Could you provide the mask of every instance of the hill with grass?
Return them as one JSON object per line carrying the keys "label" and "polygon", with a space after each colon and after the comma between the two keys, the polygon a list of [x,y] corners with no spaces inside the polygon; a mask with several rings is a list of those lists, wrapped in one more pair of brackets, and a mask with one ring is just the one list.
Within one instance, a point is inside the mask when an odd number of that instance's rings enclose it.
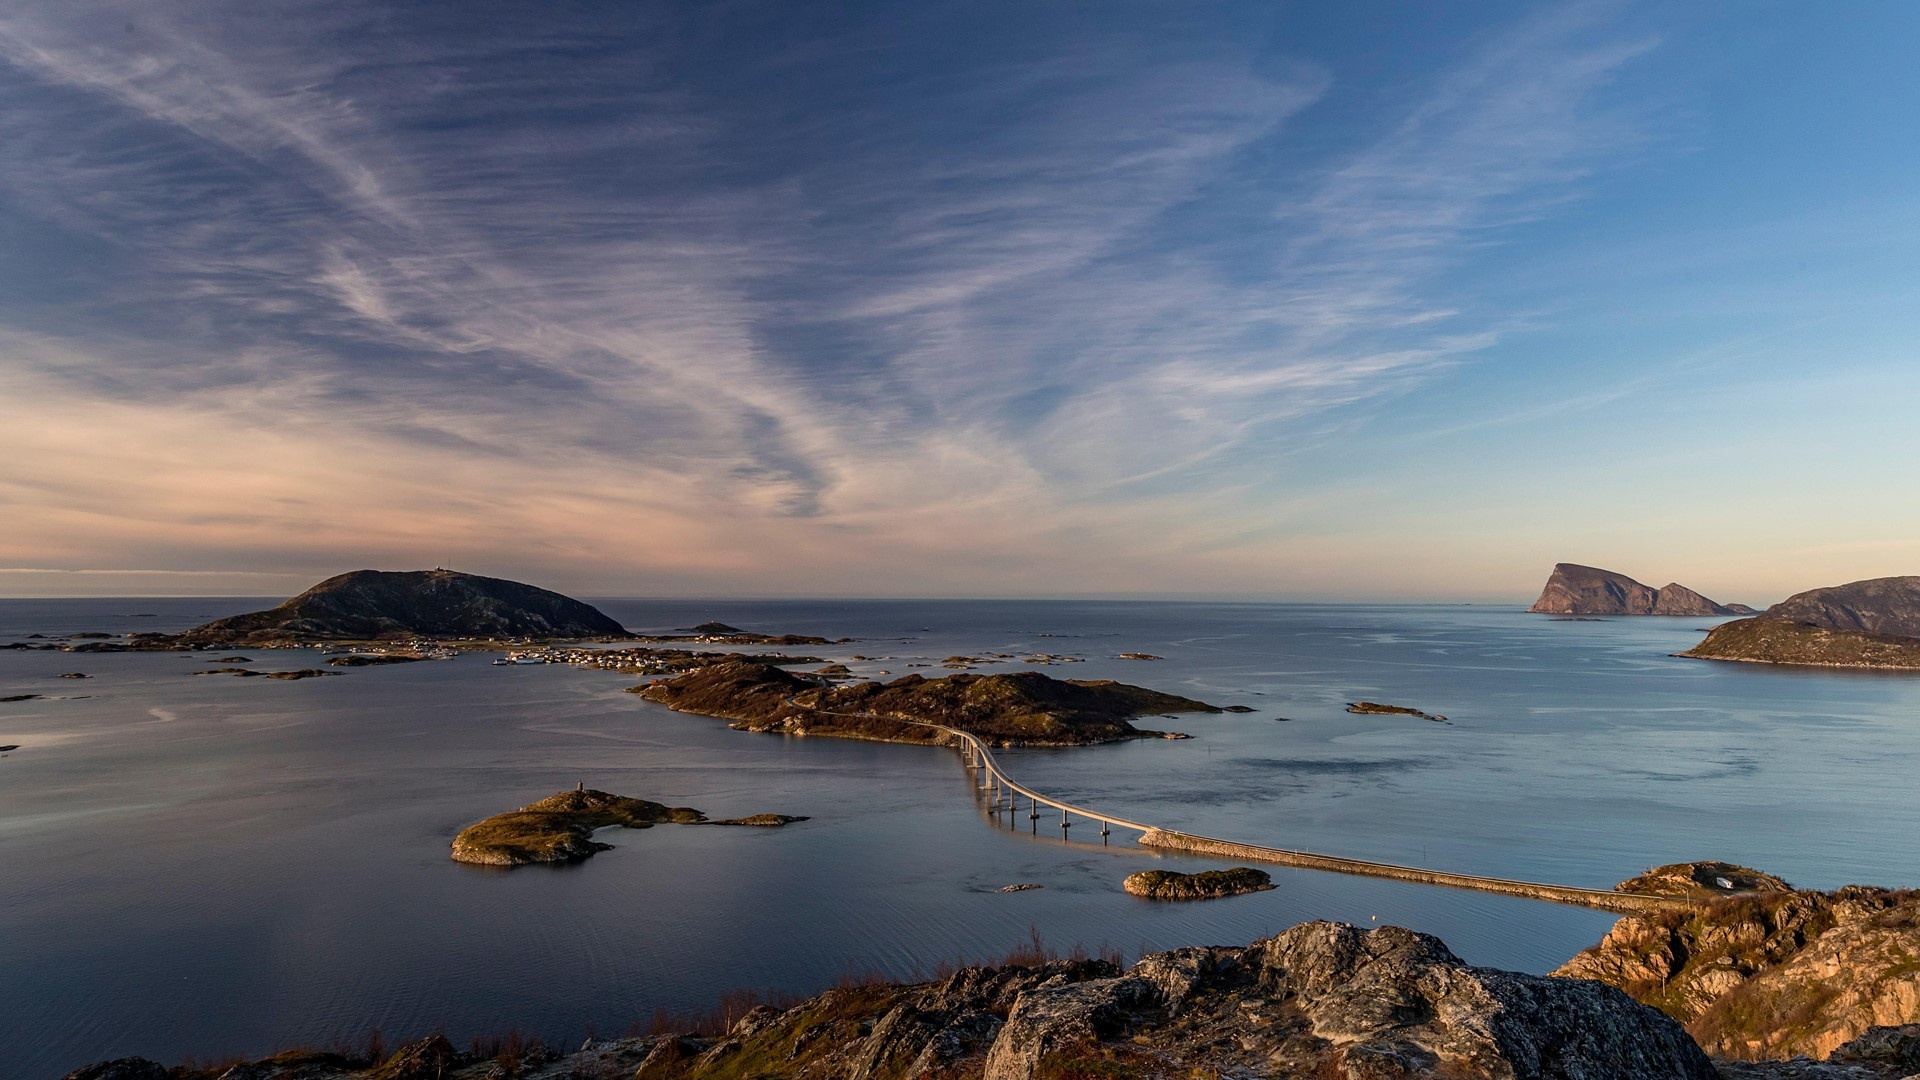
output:
{"label": "hill with grass", "polygon": [[1727,623],[1713,629],[1699,645],[1678,655],[1693,658],[1774,664],[1850,668],[1920,669],[1920,577],[1902,576],[1866,580],[1799,592],[1755,617]]}
{"label": "hill with grass", "polygon": [[681,675],[633,688],[639,695],[677,710],[731,720],[734,727],[747,730],[920,742],[938,741],[941,733],[912,722],[943,724],[1003,745],[1080,745],[1162,735],[1132,726],[1130,718],[1150,714],[1222,711],[1208,703],[1109,680],[1060,680],[1032,671],[988,675],[960,674],[934,679],[911,674],[887,683],[869,682],[836,686],[742,657],[706,666]]}
{"label": "hill with grass", "polygon": [[271,609],[215,620],[178,636],[178,643],[237,645],[274,642],[464,638],[481,639],[548,639],[628,638],[629,634],[619,623],[585,602],[527,584],[442,569],[401,572],[358,570],[330,578]]}

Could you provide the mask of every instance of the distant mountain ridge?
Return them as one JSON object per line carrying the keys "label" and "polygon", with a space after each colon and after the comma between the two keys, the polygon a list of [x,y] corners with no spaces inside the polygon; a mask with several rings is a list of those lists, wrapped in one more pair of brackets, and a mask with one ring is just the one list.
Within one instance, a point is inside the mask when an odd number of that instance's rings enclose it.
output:
{"label": "distant mountain ridge", "polygon": [[401,638],[622,638],[630,636],[623,626],[594,607],[558,593],[517,582],[442,569],[400,572],[359,570],[332,577],[272,609],[215,620],[180,635],[183,642],[247,643],[280,640],[371,640]]}
{"label": "distant mountain ridge", "polygon": [[1796,593],[1758,616],[1717,626],[1698,646],[1679,655],[1694,658],[1811,666],[1920,669],[1920,576],[1898,576],[1858,581]]}
{"label": "distant mountain ridge", "polygon": [[1528,610],[1535,613],[1582,615],[1634,615],[1711,616],[1753,613],[1754,609],[1743,605],[1722,605],[1687,587],[1674,583],[1655,589],[1617,572],[1570,563],[1557,563],[1539,597]]}

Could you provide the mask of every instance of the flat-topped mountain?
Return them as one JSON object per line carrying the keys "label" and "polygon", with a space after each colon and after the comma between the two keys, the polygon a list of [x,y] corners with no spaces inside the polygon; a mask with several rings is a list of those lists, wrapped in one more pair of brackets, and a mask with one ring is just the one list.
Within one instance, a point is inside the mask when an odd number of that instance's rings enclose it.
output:
{"label": "flat-topped mountain", "polygon": [[1902,576],[1865,580],[1797,593],[1756,617],[1728,623],[1714,629],[1698,646],[1679,655],[1694,658],[1827,667],[1920,668],[1920,576]]}
{"label": "flat-topped mountain", "polygon": [[424,571],[394,572],[358,570],[330,578],[272,609],[220,619],[188,631],[178,639],[184,644],[265,642],[277,640],[370,640],[400,638],[625,638],[630,636],[620,624],[590,605],[551,591],[516,582],[440,569]]}
{"label": "flat-topped mountain", "polygon": [[1528,610],[1535,613],[1582,615],[1643,615],[1710,616],[1754,613],[1754,609],[1743,605],[1722,605],[1684,586],[1674,583],[1655,589],[1617,572],[1569,563],[1558,563],[1554,568],[1539,598]]}

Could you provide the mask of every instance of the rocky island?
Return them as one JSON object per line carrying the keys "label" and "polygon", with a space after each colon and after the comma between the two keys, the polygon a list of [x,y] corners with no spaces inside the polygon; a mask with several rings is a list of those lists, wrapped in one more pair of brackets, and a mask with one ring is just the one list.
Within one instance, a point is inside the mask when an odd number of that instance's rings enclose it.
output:
{"label": "rocky island", "polygon": [[257,645],[287,642],[340,641],[383,641],[420,638],[537,639],[631,638],[621,625],[592,606],[557,593],[517,582],[442,569],[400,572],[358,570],[327,579],[272,609],[215,620],[175,637],[176,645]]}
{"label": "rocky island", "polygon": [[1416,708],[1385,704],[1369,701],[1349,702],[1346,708],[1347,713],[1366,715],[1405,715],[1441,723],[1450,723],[1446,716],[1431,714]]}
{"label": "rocky island", "polygon": [[1920,577],[1904,576],[1859,581],[1797,593],[1757,616],[1727,623],[1713,629],[1699,645],[1678,655],[1689,658],[1790,665],[1853,668],[1920,669]]}
{"label": "rocky island", "polygon": [[766,645],[781,646],[816,645],[844,643],[853,639],[831,639],[815,635],[775,634],[748,631],[720,622],[707,622],[693,627],[682,633],[637,635],[637,640],[653,643],[691,642],[736,645]]}
{"label": "rocky island", "polygon": [[1617,572],[1569,563],[1555,565],[1543,590],[1528,612],[1567,615],[1631,615],[1714,616],[1753,613],[1754,609],[1740,604],[1722,605],[1676,583],[1655,589]]}
{"label": "rocky island", "polygon": [[711,823],[702,812],[689,807],[671,807],[641,799],[624,797],[582,787],[571,791],[564,791],[516,810],[491,817],[462,830],[451,845],[451,857],[456,861],[476,864],[506,866],[579,861],[613,846],[593,840],[593,830],[615,825],[640,830],[661,823],[778,826],[807,819],[769,813]]}
{"label": "rocky island", "polygon": [[999,745],[1056,746],[1093,744],[1166,734],[1134,727],[1129,719],[1149,713],[1221,712],[1220,708],[1198,701],[1108,680],[1060,680],[1032,671],[985,675],[957,674],[932,680],[914,673],[884,684],[872,681],[836,686],[751,659],[731,658],[631,689],[633,693],[676,710],[731,720],[733,727],[744,730],[930,743],[943,739],[942,733],[914,721],[956,727]]}
{"label": "rocky island", "polygon": [[1227,870],[1205,871],[1193,874],[1161,870],[1138,871],[1124,879],[1123,888],[1128,894],[1156,900],[1189,900],[1219,898],[1274,889],[1269,873],[1250,867],[1239,867]]}

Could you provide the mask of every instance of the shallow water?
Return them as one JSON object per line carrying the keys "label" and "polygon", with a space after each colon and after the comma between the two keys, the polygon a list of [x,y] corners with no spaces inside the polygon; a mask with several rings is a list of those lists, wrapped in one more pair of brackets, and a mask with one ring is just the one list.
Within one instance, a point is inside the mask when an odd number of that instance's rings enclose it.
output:
{"label": "shallow water", "polygon": [[[1142,853],[1118,833],[1110,847],[996,828],[978,807],[956,755],[932,748],[743,734],[624,695],[629,677],[557,667],[494,668],[482,657],[380,668],[297,682],[190,675],[213,655],[0,653],[0,694],[43,693],[46,699],[0,704],[0,792],[0,1077],[51,1077],[86,1061],[135,1053],[169,1061],[442,1029],[457,1040],[517,1028],[563,1042],[626,1031],[658,1010],[699,1011],[734,987],[810,992],[853,970],[900,976],[1001,953],[1036,930],[1052,945],[1138,951],[1199,942],[1244,942],[1307,918],[1392,922],[1437,933],[1470,962],[1544,972],[1604,934],[1610,916],[1551,904],[1280,868],[1275,891],[1196,905],[1151,904],[1120,893],[1119,879],[1142,866],[1200,869],[1218,862]],[[1920,805],[1908,792],[1920,757],[1920,678],[1784,671],[1672,659],[1708,621],[1664,618],[1562,623],[1504,608],[988,602],[602,602],[630,627],[667,629],[715,618],[744,627],[862,638],[815,652],[875,672],[956,653],[1049,651],[1089,658],[1047,670],[1059,677],[1116,677],[1257,712],[1145,721],[1197,736],[1094,748],[1003,752],[1003,764],[1029,786],[1128,817],[1229,838],[1451,869],[1603,887],[1656,863],[1708,856],[1757,865],[1804,885],[1916,884]],[[483,870],[447,860],[446,841],[464,824],[578,783],[732,816],[768,810],[813,817],[781,831],[670,826],[608,833],[618,848],[568,869]],[[0,642],[31,632],[174,630],[260,603],[207,600],[0,601]],[[1444,713],[1452,723],[1344,713],[1360,697]],[[245,651],[267,670],[315,665],[314,653]],[[1047,888],[1003,895],[999,886],[1029,880]]]}

